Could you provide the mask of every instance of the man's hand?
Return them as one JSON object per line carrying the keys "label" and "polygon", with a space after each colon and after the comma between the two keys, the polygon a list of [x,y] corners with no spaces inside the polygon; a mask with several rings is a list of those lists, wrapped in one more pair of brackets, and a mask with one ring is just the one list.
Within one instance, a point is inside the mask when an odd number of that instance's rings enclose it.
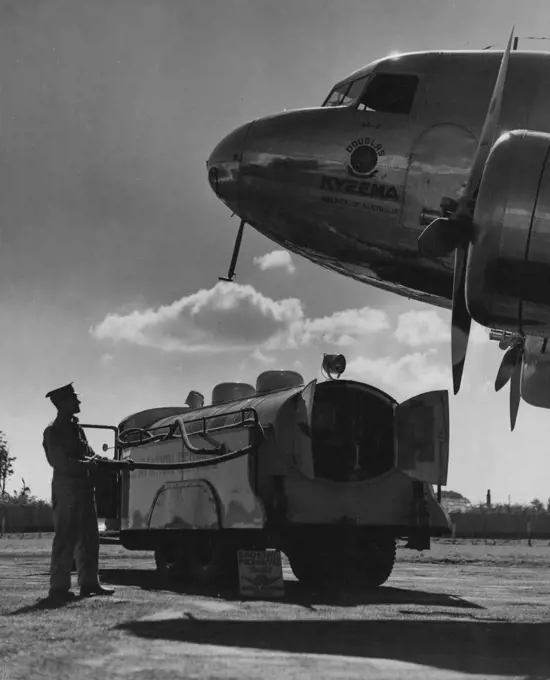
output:
{"label": "man's hand", "polygon": [[98,466],[102,467],[105,469],[109,468],[112,470],[121,470],[126,468],[130,470],[134,470],[134,461],[130,460],[118,460],[97,455],[86,457],[80,461],[88,467],[97,470]]}
{"label": "man's hand", "polygon": [[118,464],[121,462],[110,458],[97,455],[93,455],[95,456],[88,458],[93,466],[101,465],[99,466],[111,466],[114,464]]}
{"label": "man's hand", "polygon": [[95,468],[97,464],[97,458],[94,454],[94,456],[87,456],[82,459],[82,463],[88,468]]}
{"label": "man's hand", "polygon": [[85,463],[93,467],[97,466],[99,464],[111,463],[111,459],[95,454],[92,456],[87,456],[83,459]]}

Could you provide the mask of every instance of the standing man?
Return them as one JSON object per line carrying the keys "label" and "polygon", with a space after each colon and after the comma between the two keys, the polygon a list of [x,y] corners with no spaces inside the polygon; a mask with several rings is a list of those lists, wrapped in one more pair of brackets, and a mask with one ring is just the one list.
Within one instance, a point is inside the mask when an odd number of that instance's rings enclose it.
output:
{"label": "standing man", "polygon": [[49,392],[47,396],[57,409],[57,418],[44,430],[43,445],[48,462],[53,467],[52,492],[52,504],[55,536],[53,541],[51,561],[49,599],[62,603],[73,600],[75,596],[71,591],[71,567],[74,555],[76,562],[81,598],[96,595],[112,595],[114,590],[102,587],[98,577],[99,537],[94,488],[93,474],[97,467],[98,459],[89,445],[86,436],[75,415],[80,412],[80,401],[71,384]]}

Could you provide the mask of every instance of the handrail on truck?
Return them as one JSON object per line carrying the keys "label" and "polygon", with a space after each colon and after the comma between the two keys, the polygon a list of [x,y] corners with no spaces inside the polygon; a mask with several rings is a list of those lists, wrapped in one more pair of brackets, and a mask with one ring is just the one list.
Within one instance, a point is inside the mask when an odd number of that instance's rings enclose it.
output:
{"label": "handrail on truck", "polygon": [[[202,431],[193,432],[191,436],[196,435],[203,437],[213,445],[217,445],[216,449],[207,449],[195,447],[191,442],[184,421],[178,417],[170,427],[168,432],[156,435],[152,434],[155,430],[165,429],[166,425],[146,430],[141,428],[131,428],[122,432],[140,431],[140,442],[126,442],[120,439],[120,434],[117,428],[113,426],[83,425],[83,427],[113,429],[117,434],[116,439],[116,449],[119,453],[123,447],[129,448],[158,441],[163,441],[175,437],[177,430],[181,437],[183,447],[188,449],[193,454],[214,456],[206,459],[173,463],[161,463],[139,462],[134,461],[130,458],[122,459],[118,457],[114,460],[99,460],[98,464],[118,469],[141,470],[185,470],[217,465],[256,452],[265,438],[264,432],[259,420],[257,412],[253,407],[227,413],[204,416],[188,421],[187,425],[202,421],[203,425]],[[241,427],[250,427],[254,431],[252,443],[241,449],[228,453],[225,444],[216,442],[209,435],[214,432],[224,431]],[[207,420],[238,414],[241,414],[241,422],[233,423],[229,425],[207,429]],[[143,434],[147,435],[147,439],[143,439]]]}
{"label": "handrail on truck", "polygon": [[[185,424],[181,417],[176,419],[169,425],[161,425],[154,428],[130,428],[118,433],[117,444],[123,448],[134,447],[158,441],[164,441],[176,436],[178,431],[187,447],[192,453],[212,453],[212,449],[199,449],[193,446],[189,440],[188,428],[195,423],[202,423],[202,427],[199,431],[193,432],[191,436],[197,435],[207,439],[212,445],[216,445],[215,441],[211,439],[210,435],[216,432],[252,425],[257,426],[259,422],[257,411],[251,407],[218,414],[213,414],[192,419]],[[207,421],[223,417],[234,416],[241,415],[240,422],[223,425],[218,427],[208,428]],[[128,434],[133,432],[140,434],[140,440],[129,442],[126,438]],[[168,433],[164,431],[168,427]],[[159,430],[163,431],[155,434]]]}

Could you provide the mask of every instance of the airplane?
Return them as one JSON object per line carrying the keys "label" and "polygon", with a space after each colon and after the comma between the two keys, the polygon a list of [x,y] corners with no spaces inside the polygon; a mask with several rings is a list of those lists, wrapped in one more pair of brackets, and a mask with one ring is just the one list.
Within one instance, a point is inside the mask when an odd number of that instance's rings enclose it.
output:
{"label": "airplane", "polygon": [[452,311],[452,354],[454,394],[459,392],[472,318],[487,329],[505,353],[494,384],[497,391],[510,381],[510,422],[513,431],[521,398],[533,406],[550,408],[550,275],[550,53],[518,51],[513,27],[505,51],[428,51],[388,56],[359,69],[334,85],[321,106],[283,112],[248,122],[227,135],[213,150],[206,164],[211,189],[241,221],[228,275],[220,278],[232,282],[245,223],[279,245],[324,267],[366,284]]}

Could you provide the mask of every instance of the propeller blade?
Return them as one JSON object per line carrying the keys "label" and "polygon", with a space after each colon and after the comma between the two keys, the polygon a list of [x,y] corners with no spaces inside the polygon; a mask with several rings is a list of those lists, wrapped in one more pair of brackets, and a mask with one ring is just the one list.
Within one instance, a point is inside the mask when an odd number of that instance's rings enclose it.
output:
{"label": "propeller blade", "polygon": [[504,355],[495,380],[495,391],[498,391],[504,387],[510,379],[518,363],[521,367],[521,360],[523,352],[521,345],[517,344],[509,348]]}
{"label": "propeller blade", "polygon": [[420,254],[426,257],[434,259],[440,257],[444,257],[450,254],[456,247],[456,230],[453,223],[449,218],[443,217],[439,217],[432,221],[422,232],[417,241]]}
{"label": "propeller blade", "polygon": [[440,217],[431,222],[422,232],[418,238],[417,241],[419,251],[423,256],[431,258],[445,257],[451,254],[451,252],[461,245],[467,245],[471,238],[471,217],[454,214],[449,217]]}
{"label": "propeller blade", "polygon": [[494,89],[489,106],[472,166],[464,192],[458,203],[457,214],[472,217],[475,204],[475,195],[480,184],[485,164],[494,140],[499,120],[509,60],[513,39],[514,27],[512,27],[508,43],[502,58]]}
{"label": "propeller blade", "polygon": [[466,355],[471,324],[471,317],[466,305],[465,292],[465,286],[467,251],[467,247],[460,247],[456,249],[454,273],[453,288],[452,324],[451,333],[451,345],[453,372],[453,379],[454,395],[458,394],[460,388]]}
{"label": "propeller blade", "polygon": [[437,218],[423,230],[417,241],[419,250],[422,255],[430,258],[445,257],[460,245],[466,245],[471,239],[472,222],[475,205],[475,196],[480,184],[485,164],[494,140],[499,120],[509,60],[513,39],[514,27],[512,27],[507,47],[503,55],[479,142],[465,188],[458,202],[455,212],[448,217]]}
{"label": "propeller blade", "polygon": [[496,376],[495,383],[495,391],[498,392],[507,384],[511,377],[514,369],[515,368],[515,364],[507,361],[508,355],[508,351],[504,356]]}
{"label": "propeller blade", "polygon": [[521,376],[522,362],[520,356],[520,361],[515,366],[511,376],[510,395],[510,413],[511,429],[513,432],[516,422],[521,396]]}

